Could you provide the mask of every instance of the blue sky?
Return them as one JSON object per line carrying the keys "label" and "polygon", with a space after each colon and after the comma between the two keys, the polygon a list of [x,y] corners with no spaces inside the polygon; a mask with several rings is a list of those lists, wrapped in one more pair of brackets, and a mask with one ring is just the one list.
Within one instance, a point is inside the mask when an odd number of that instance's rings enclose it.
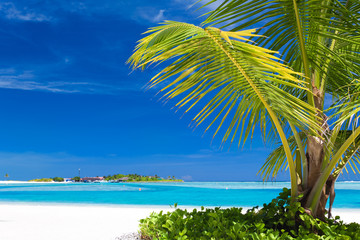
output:
{"label": "blue sky", "polygon": [[[235,181],[260,180],[256,173],[270,151],[262,142],[258,132],[252,142],[239,149],[235,147],[220,149],[219,145],[221,138],[216,138],[211,144],[212,134],[203,134],[202,128],[194,130],[188,127],[191,119],[191,113],[182,118],[180,113],[175,113],[169,104],[165,105],[157,100],[153,91],[145,91],[141,89],[158,69],[153,69],[143,72],[137,71],[130,74],[129,66],[125,64],[142,32],[148,28],[163,20],[183,21],[197,24],[202,20],[198,18],[200,12],[194,12],[195,8],[189,9],[193,1],[168,0],[146,1],[131,0],[121,1],[110,0],[94,1],[27,1],[0,2],[0,5],[0,144],[0,180],[7,172],[14,179],[24,180],[33,178],[58,176],[71,177],[77,175],[79,167],[83,176],[90,176],[120,173],[135,173],[149,175],[173,176],[194,181]],[[287,174],[280,174],[279,180],[287,180]]]}

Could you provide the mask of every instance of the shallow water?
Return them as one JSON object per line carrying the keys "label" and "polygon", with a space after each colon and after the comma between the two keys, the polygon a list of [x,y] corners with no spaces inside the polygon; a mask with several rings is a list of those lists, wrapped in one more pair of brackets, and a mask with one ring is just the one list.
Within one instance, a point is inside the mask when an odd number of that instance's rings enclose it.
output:
{"label": "shallow water", "polygon": [[[284,182],[271,183],[253,182],[188,182],[184,183],[56,183],[49,183],[0,184],[0,202],[20,202],[43,203],[60,203],[93,204],[160,205],[172,205],[176,203],[180,206],[220,206],[224,207],[233,206],[238,206],[246,207],[259,206],[270,201],[280,192],[283,187],[290,187],[290,183]],[[334,208],[360,208],[360,182],[340,182],[336,184],[336,198],[334,204]]]}

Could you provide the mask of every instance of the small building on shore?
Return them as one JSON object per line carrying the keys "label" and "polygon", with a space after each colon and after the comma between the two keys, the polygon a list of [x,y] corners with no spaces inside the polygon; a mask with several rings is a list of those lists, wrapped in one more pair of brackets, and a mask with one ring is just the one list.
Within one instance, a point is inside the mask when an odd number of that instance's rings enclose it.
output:
{"label": "small building on shore", "polygon": [[129,177],[125,177],[117,179],[117,182],[125,182],[129,180]]}
{"label": "small building on shore", "polygon": [[82,180],[80,181],[85,182],[97,182],[104,181],[104,177],[85,177],[80,179]]}
{"label": "small building on shore", "polygon": [[64,182],[73,182],[72,178],[63,178],[64,180]]}

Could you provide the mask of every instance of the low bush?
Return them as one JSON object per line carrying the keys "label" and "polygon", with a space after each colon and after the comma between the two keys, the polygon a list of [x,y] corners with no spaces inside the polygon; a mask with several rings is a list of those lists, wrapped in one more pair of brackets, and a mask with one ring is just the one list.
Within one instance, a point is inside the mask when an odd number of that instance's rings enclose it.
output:
{"label": "low bush", "polygon": [[28,181],[30,182],[53,182],[53,179],[49,178],[42,178],[40,179],[34,179]]}
{"label": "low bush", "polygon": [[53,181],[58,182],[64,182],[64,178],[60,177],[55,177],[54,176]]}
{"label": "low bush", "polygon": [[211,209],[205,209],[203,206],[199,212],[196,208],[191,213],[186,210],[178,209],[172,212],[164,213],[152,213],[148,218],[140,220],[140,232],[142,239],[150,240],[173,239],[181,240],[188,239],[205,240],[212,239],[216,240],[225,239],[272,240],[278,239],[285,240],[297,239],[318,240],[328,240],[332,239],[347,240],[360,239],[360,225],[356,223],[345,224],[336,217],[335,220],[328,219],[325,223],[312,217],[305,213],[299,202],[290,203],[290,191],[285,188],[278,197],[274,199],[268,204],[264,204],[260,210],[256,207],[248,210],[242,214],[242,208],[231,208],[223,209],[219,208]]}

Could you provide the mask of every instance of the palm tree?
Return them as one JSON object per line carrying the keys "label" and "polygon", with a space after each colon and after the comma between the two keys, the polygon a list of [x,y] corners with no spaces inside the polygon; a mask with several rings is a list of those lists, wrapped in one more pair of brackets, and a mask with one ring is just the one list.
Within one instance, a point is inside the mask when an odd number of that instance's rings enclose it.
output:
{"label": "palm tree", "polygon": [[[214,137],[222,127],[226,131],[221,141],[237,141],[239,146],[245,143],[256,127],[260,127],[265,141],[273,144],[275,150],[270,154],[260,172],[265,180],[275,177],[280,169],[287,168],[290,174],[292,198],[301,195],[301,203],[310,214],[321,219],[325,219],[325,206],[330,196],[330,209],[335,196],[334,185],[340,174],[349,167],[355,172],[359,163],[360,151],[360,127],[358,123],[360,100],[360,33],[360,2],[356,0],[276,0],[272,1],[260,0],[227,0],[220,3],[216,9],[208,13],[205,21],[199,26],[179,22],[167,21],[148,30],[145,37],[139,41],[134,53],[128,61],[135,68],[144,69],[152,64],[161,64],[164,68],[150,80],[149,87],[161,85],[164,100],[178,97],[177,108],[187,106],[186,113],[198,105],[203,106],[193,119],[194,127],[207,122],[206,132],[211,126],[215,126]],[[170,63],[164,65],[164,60]]]}
{"label": "palm tree", "polygon": [[5,177],[7,180],[9,176],[7,172],[4,177]]}

